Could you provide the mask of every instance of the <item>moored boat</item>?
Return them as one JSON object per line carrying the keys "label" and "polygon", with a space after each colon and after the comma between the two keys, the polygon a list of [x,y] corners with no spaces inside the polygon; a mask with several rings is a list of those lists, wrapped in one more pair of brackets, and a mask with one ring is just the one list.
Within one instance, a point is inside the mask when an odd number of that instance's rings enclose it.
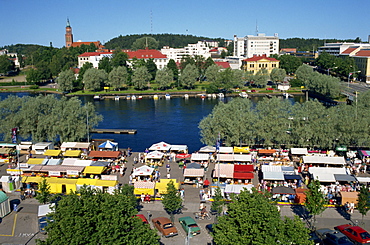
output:
{"label": "moored boat", "polygon": [[154,95],[153,98],[154,100],[158,100],[159,99],[158,95]]}
{"label": "moored boat", "polygon": [[119,96],[115,96],[114,99],[115,100],[117,101],[121,99],[120,98]]}
{"label": "moored boat", "polygon": [[97,101],[103,100],[103,97],[100,95],[94,95],[93,99]]}
{"label": "moored boat", "polygon": [[171,98],[170,94],[166,94],[165,97],[166,99],[170,99]]}
{"label": "moored boat", "polygon": [[131,100],[136,100],[136,96],[134,95],[132,95],[131,98]]}

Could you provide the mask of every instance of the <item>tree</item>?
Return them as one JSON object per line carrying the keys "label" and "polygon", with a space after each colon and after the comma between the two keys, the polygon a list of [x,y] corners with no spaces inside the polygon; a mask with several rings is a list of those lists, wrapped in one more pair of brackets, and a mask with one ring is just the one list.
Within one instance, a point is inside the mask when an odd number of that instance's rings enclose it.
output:
{"label": "tree", "polygon": [[320,184],[319,180],[316,179],[311,181],[308,186],[308,190],[304,193],[306,193],[306,197],[305,206],[306,208],[310,213],[313,217],[313,221],[315,224],[316,220],[316,215],[318,215],[322,213],[326,208],[324,205],[326,205],[326,201],[324,195],[321,191],[320,188]]}
{"label": "tree", "polygon": [[216,83],[217,88],[225,93],[227,93],[230,89],[241,86],[242,84],[243,71],[239,70],[233,70],[229,68],[228,67],[227,69],[220,71],[217,78]]}
{"label": "tree", "polygon": [[73,90],[73,84],[76,79],[74,74],[72,70],[68,69],[70,70],[63,71],[60,73],[58,79],[57,77],[57,81],[59,88],[60,91],[65,92]]}
{"label": "tree", "polygon": [[141,90],[145,88],[150,80],[151,76],[148,71],[146,67],[140,67],[133,71],[132,82],[135,87],[135,89]]}
{"label": "tree", "polygon": [[74,88],[79,90],[82,89],[83,89],[83,77],[85,73],[88,69],[93,68],[93,64],[89,62],[85,62],[87,63],[84,63],[82,67],[81,67],[79,71],[77,80],[75,81],[73,87],[74,85]]}
{"label": "tree", "polygon": [[156,78],[155,79],[158,84],[158,88],[163,90],[169,87],[171,84],[173,80],[173,74],[172,70],[167,67],[166,67],[161,70],[158,70],[156,74]]}
{"label": "tree", "polygon": [[275,83],[284,81],[284,80],[286,76],[286,71],[283,69],[279,68],[275,68],[271,71],[270,76],[271,80],[275,82]]}
{"label": "tree", "polygon": [[182,86],[184,86],[190,89],[193,88],[195,83],[198,76],[198,72],[195,66],[196,65],[189,64],[182,70],[181,74],[180,79],[179,77]]}
{"label": "tree", "polygon": [[224,206],[226,203],[225,199],[222,195],[220,187],[217,187],[215,191],[215,195],[213,196],[213,200],[212,204],[211,209],[212,210],[216,211],[217,216],[218,216],[222,213]]}
{"label": "tree", "polygon": [[104,57],[99,61],[98,68],[99,69],[105,70],[108,74],[109,73],[111,72],[113,68],[112,69],[111,61],[109,57]]}
{"label": "tree", "polygon": [[370,206],[370,196],[369,191],[365,185],[362,185],[359,193],[358,194],[358,202],[357,207],[362,216],[362,222],[363,224],[363,219],[365,215],[366,215],[369,210]]}
{"label": "tree", "polygon": [[127,67],[128,56],[127,53],[123,52],[120,50],[115,50],[112,57],[111,62],[112,67],[125,66]]}
{"label": "tree", "polygon": [[268,71],[266,69],[262,69],[258,71],[254,76],[254,80],[256,85],[265,86],[266,86],[268,81],[269,77]]}
{"label": "tree", "polygon": [[[264,194],[254,189],[251,193],[248,191],[243,191],[238,195],[232,196],[232,201],[228,205],[228,215],[219,217],[218,222],[214,227],[213,237],[216,244],[226,245],[230,244],[287,244],[297,244],[304,245],[313,244],[313,242],[309,240],[309,230],[304,226],[300,220],[296,218],[292,221],[284,221],[280,218],[280,214],[275,205],[271,204]],[[292,227],[292,223],[297,224],[294,227],[294,232],[288,232],[288,228]]]}
{"label": "tree", "polygon": [[118,191],[114,194],[104,193],[99,190],[84,186],[78,192],[62,197],[55,209],[55,212],[50,215],[53,220],[47,227],[48,236],[45,241],[40,241],[39,244],[60,244],[62,240],[62,244],[143,244],[158,244],[159,238],[156,231],[152,230],[149,225],[143,223],[141,219],[134,217],[137,213],[129,197]]}
{"label": "tree", "polygon": [[9,59],[7,55],[1,55],[0,58],[0,74],[5,74],[10,71],[14,69],[14,63],[10,60]]}
{"label": "tree", "polygon": [[84,82],[84,86],[85,90],[91,91],[95,91],[100,90],[102,86],[105,82],[107,79],[107,73],[103,70],[99,70],[94,68],[90,68],[85,72],[83,80]]}
{"label": "tree", "polygon": [[143,49],[147,48],[150,49],[158,49],[159,43],[157,40],[152,37],[143,37],[138,39],[132,44],[131,48],[134,50]]}
{"label": "tree", "polygon": [[128,77],[127,68],[123,66],[118,66],[120,67],[114,67],[112,71],[109,73],[108,77],[108,81],[107,83],[115,90],[121,88],[128,83]]}
{"label": "tree", "polygon": [[182,199],[178,191],[175,187],[173,181],[171,180],[167,185],[167,190],[165,194],[163,194],[162,205],[163,203],[164,208],[170,215],[171,220],[173,223],[174,219],[174,214],[179,211],[182,207]]}
{"label": "tree", "polygon": [[281,56],[275,55],[271,55],[270,57],[278,59],[280,61],[279,66],[281,68],[285,70],[286,70],[287,73],[290,74],[294,73],[300,65],[302,65],[303,62],[302,61],[299,57],[297,57],[290,55],[279,55]]}
{"label": "tree", "polygon": [[170,59],[167,65],[168,68],[172,70],[173,74],[173,80],[177,81],[178,79],[179,74],[179,70],[176,63],[173,59]]}
{"label": "tree", "polygon": [[154,80],[156,75],[157,70],[158,70],[156,65],[153,60],[154,59],[148,59],[145,63],[145,65],[148,71],[151,76],[150,80]]}
{"label": "tree", "polygon": [[218,80],[220,69],[218,65],[212,65],[208,67],[205,73],[206,78],[208,82],[212,83],[216,83],[217,79]]}
{"label": "tree", "polygon": [[26,74],[26,79],[28,83],[37,83],[41,81],[41,75],[38,70],[34,69],[29,69]]}
{"label": "tree", "polygon": [[36,197],[35,197],[40,203],[45,204],[49,202],[51,198],[50,187],[50,186],[47,182],[45,178],[43,177],[41,182],[38,185],[38,189]]}

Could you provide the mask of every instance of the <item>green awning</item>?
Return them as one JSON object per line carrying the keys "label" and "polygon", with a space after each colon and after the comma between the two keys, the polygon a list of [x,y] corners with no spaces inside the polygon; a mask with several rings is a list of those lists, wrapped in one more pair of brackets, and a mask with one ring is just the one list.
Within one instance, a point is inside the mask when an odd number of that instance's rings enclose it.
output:
{"label": "green awning", "polygon": [[347,147],[345,146],[337,146],[336,149],[336,151],[347,151]]}

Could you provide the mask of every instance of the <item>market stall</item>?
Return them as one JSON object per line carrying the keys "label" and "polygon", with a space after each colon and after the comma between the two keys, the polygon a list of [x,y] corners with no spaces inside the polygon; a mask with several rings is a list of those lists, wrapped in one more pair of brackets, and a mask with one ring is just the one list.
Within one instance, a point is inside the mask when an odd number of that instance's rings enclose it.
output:
{"label": "market stall", "polygon": [[62,155],[61,153],[63,152],[60,150],[47,150],[42,154],[49,157],[61,157]]}
{"label": "market stall", "polygon": [[153,144],[149,149],[149,151],[161,151],[166,152],[170,150],[171,149],[171,145],[165,142],[158,142],[160,143]]}
{"label": "market stall", "polygon": [[137,178],[139,181],[143,179],[148,179],[153,175],[154,169],[154,168],[149,167],[145,165],[144,165],[140,167],[133,170],[132,176],[133,178]]}
{"label": "market stall", "polygon": [[202,168],[197,169],[195,168],[186,168],[184,171],[183,175],[184,177],[184,184],[196,184],[198,179],[203,179],[204,175],[204,169]]}
{"label": "market stall", "polygon": [[250,148],[248,147],[240,147],[234,146],[233,151],[235,153],[246,153],[246,154],[250,153]]}
{"label": "market stall", "polygon": [[176,153],[188,153],[188,146],[186,145],[171,145],[170,151]]}
{"label": "market stall", "polygon": [[199,149],[201,150],[197,151],[200,153],[212,153],[216,152],[216,148],[213,146],[205,146]]}
{"label": "market stall", "polygon": [[303,156],[303,162],[304,164],[316,167],[324,167],[337,168],[341,168],[345,166],[346,164],[344,157],[334,157],[322,156],[318,156],[314,155],[316,156]]}
{"label": "market stall", "polygon": [[65,151],[70,150],[80,150],[86,152],[90,149],[91,143],[87,142],[63,142],[61,146],[60,147],[61,150],[65,152]]}
{"label": "market stall", "polygon": [[107,141],[103,143],[98,146],[99,150],[117,151],[118,151],[118,143],[110,141],[111,140],[107,140]]}
{"label": "market stall", "polygon": [[114,160],[120,157],[121,156],[121,152],[119,151],[90,151],[88,155],[88,157],[95,159],[109,159]]}
{"label": "market stall", "polygon": [[195,153],[191,154],[191,161],[194,162],[208,162],[208,161],[210,157],[210,155],[209,154],[201,153]]}
{"label": "market stall", "polygon": [[[231,183],[234,175],[234,165],[232,164],[215,164],[213,175],[213,178],[216,179],[220,178],[220,182],[226,182]],[[217,181],[212,181],[215,182]]]}
{"label": "market stall", "polygon": [[145,181],[138,181],[134,183],[134,194],[137,195],[143,195],[141,194],[147,195],[154,196],[155,192],[154,193],[155,187],[155,182]]}
{"label": "market stall", "polygon": [[4,217],[11,212],[10,201],[9,203],[9,198],[4,192],[0,191],[0,218],[2,218]]}
{"label": "market stall", "polygon": [[66,157],[79,158],[81,156],[82,152],[81,150],[68,150],[64,152],[63,156]]}
{"label": "market stall", "polygon": [[38,142],[40,143],[36,143],[32,145],[32,150],[33,150],[35,154],[43,154],[48,150],[52,150],[54,149],[54,145],[53,142]]}
{"label": "market stall", "polygon": [[170,181],[172,181],[176,189],[180,189],[180,183],[178,183],[176,179],[160,179],[160,181],[155,183],[155,189],[158,195],[166,194],[167,192],[167,186]]}
{"label": "market stall", "polygon": [[343,206],[346,202],[350,203],[353,202],[356,206],[358,202],[358,192],[348,192],[340,191],[340,193],[339,193],[341,197],[341,203]]}
{"label": "market stall", "polygon": [[232,154],[217,154],[216,157],[217,162],[222,163],[233,163],[234,161],[234,155]]}
{"label": "market stall", "polygon": [[240,194],[242,190],[243,191],[247,191],[251,192],[251,191],[254,186],[255,185],[250,184],[246,185],[230,184],[228,184],[225,186],[224,193],[226,194],[226,198],[228,199],[232,199],[230,198],[230,194]]}
{"label": "market stall", "polygon": [[154,152],[149,152],[145,157],[145,162],[155,163],[156,162],[161,162],[161,161],[164,157],[164,153],[160,151],[152,151]]}
{"label": "market stall", "polygon": [[254,168],[254,166],[252,165],[234,165],[234,172],[233,176],[234,180],[236,180],[240,183],[244,180],[247,184],[249,179],[250,180],[254,178],[254,172],[253,174]]}

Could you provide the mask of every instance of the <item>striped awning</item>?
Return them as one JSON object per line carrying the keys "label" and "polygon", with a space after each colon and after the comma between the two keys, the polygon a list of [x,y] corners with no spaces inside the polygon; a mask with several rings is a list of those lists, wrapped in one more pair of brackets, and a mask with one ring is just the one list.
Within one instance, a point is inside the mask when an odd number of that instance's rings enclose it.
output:
{"label": "striped awning", "polygon": [[186,168],[184,171],[184,172],[183,176],[186,177],[203,177],[204,175],[204,169],[202,168],[198,169],[192,168]]}
{"label": "striped awning", "polygon": [[147,181],[148,182],[142,181],[138,181],[134,183],[134,188],[139,188],[150,189],[154,189],[155,185],[155,182],[151,182]]}
{"label": "striped awning", "polygon": [[234,169],[234,165],[232,164],[215,164],[214,172],[213,177],[228,178],[233,178]]}

